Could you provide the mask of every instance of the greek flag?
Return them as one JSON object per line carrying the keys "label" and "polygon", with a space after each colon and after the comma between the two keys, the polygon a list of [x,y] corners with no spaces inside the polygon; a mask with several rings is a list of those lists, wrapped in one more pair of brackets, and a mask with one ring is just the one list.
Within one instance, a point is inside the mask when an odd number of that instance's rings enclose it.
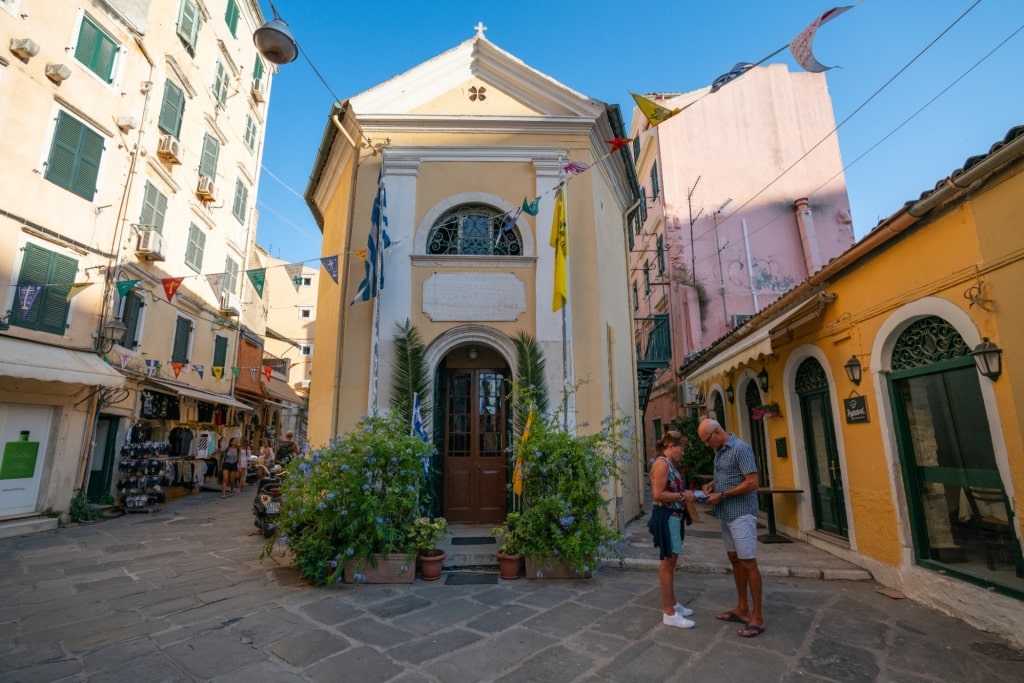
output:
{"label": "greek flag", "polygon": [[413,433],[421,438],[424,442],[428,442],[429,440],[424,428],[420,408],[418,393],[414,393],[412,412],[412,429]]}
{"label": "greek flag", "polygon": [[382,252],[390,246],[391,242],[387,232],[386,201],[386,193],[383,183],[383,166],[378,177],[378,187],[371,215],[371,228],[368,235],[367,252],[365,262],[365,275],[351,304],[361,301],[368,301],[377,296],[378,291],[384,287]]}

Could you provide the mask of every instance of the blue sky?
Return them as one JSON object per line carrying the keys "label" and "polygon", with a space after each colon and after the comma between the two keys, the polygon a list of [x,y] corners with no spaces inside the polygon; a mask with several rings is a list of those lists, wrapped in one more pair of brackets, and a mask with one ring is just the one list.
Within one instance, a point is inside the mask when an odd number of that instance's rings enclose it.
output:
{"label": "blue sky", "polygon": [[[620,105],[628,122],[633,104],[629,92],[681,92],[703,88],[739,61],[756,62],[786,44],[819,15],[835,5],[825,0],[677,0],[664,2],[614,3],[603,0],[564,0],[560,2],[469,0],[378,0],[373,3],[343,3],[336,0],[274,0],[307,56],[281,68],[273,83],[259,195],[258,242],[274,256],[291,261],[311,261],[320,256],[320,233],[302,198],[333,100],[354,96],[452,48],[475,34],[473,27],[481,20],[488,28],[486,38],[534,68],[592,98]],[[838,131],[857,238],[960,166],[968,156],[983,154],[1012,127],[1024,123],[1024,2],[1017,0],[918,0],[865,0],[818,30],[813,52],[821,64],[841,66],[826,73],[837,124],[849,118]],[[798,68],[787,50],[768,61]],[[870,101],[872,96],[922,51],[922,55]],[[272,16],[267,0],[259,0],[268,18]],[[965,16],[940,39],[939,35],[966,12]],[[889,134],[926,105],[924,109],[895,133]],[[327,86],[317,77],[309,62],[322,74]]]}

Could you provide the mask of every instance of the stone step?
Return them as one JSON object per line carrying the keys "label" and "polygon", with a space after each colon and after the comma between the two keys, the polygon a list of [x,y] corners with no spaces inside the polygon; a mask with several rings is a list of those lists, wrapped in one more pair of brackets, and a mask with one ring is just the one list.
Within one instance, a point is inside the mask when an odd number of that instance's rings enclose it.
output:
{"label": "stone step", "polygon": [[0,522],[0,538],[7,538],[38,533],[57,529],[59,522],[58,518],[54,517],[32,517],[26,518],[14,519]]}

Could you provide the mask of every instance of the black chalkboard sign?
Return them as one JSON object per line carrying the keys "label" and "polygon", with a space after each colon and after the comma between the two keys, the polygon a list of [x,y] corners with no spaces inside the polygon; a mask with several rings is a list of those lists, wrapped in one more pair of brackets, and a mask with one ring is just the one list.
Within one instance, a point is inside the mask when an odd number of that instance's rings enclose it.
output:
{"label": "black chalkboard sign", "polygon": [[869,418],[865,396],[858,396],[849,398],[843,400],[846,423],[850,424],[859,423],[866,423],[870,421]]}

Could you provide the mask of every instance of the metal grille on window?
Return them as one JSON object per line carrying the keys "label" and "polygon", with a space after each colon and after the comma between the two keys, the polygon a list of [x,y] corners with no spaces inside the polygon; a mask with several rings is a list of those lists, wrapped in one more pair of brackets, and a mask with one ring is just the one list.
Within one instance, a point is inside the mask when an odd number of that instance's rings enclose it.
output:
{"label": "metal grille on window", "polygon": [[428,237],[426,251],[430,255],[485,255],[518,256],[523,254],[517,227],[512,227],[506,230],[505,225],[511,216],[492,207],[484,205],[463,205],[448,211],[437,220],[432,228]]}
{"label": "metal grille on window", "polygon": [[807,358],[802,362],[798,368],[795,379],[795,388],[798,393],[803,393],[823,389],[828,387],[828,381],[824,370],[818,361],[812,358]]}
{"label": "metal grille on window", "polygon": [[900,335],[894,346],[891,363],[893,371],[904,370],[962,357],[970,354],[970,349],[956,330],[946,321],[936,316],[929,316],[913,323]]}

